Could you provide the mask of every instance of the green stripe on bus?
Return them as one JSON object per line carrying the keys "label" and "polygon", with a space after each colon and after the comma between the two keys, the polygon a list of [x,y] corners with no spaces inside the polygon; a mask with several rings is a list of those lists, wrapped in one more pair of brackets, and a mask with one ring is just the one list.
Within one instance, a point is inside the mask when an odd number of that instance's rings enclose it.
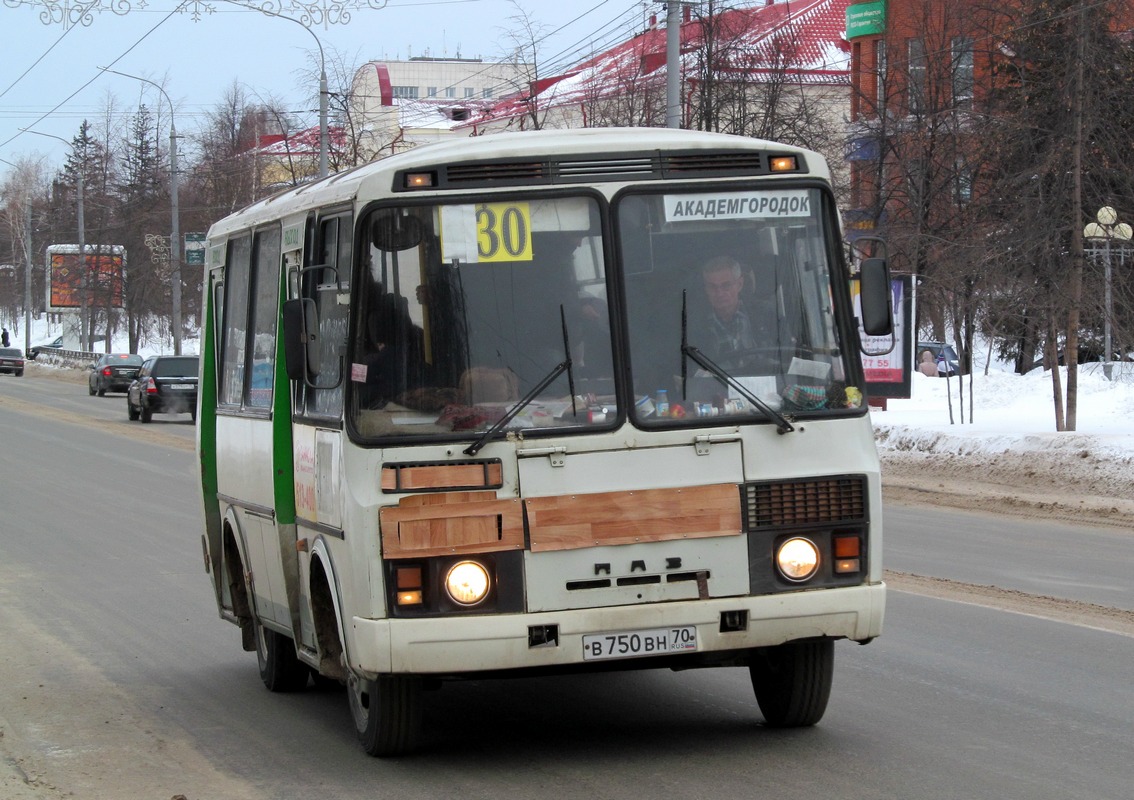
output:
{"label": "green stripe on bus", "polygon": [[287,298],[286,270],[281,271],[276,326],[276,350],[274,368],[273,412],[272,416],[273,436],[273,471],[275,507],[278,524],[294,524],[296,516],[293,471],[292,403],[291,385],[285,370],[284,339],[282,335],[282,303]]}

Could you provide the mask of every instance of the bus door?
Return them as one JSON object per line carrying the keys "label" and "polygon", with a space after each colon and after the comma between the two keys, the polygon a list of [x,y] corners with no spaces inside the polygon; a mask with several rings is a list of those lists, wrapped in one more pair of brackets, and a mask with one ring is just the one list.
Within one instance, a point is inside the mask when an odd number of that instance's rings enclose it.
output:
{"label": "bus door", "polygon": [[[302,264],[289,264],[288,291],[291,297],[301,299],[310,318],[303,321],[315,331],[312,350],[305,353],[304,378],[293,382],[292,463],[295,499],[296,541],[300,592],[310,587],[310,540],[317,536],[343,540],[341,499],[342,417],[345,379],[343,361],[347,338],[352,241],[352,217],[349,210],[320,216],[311,215],[303,224]],[[299,602],[299,629],[297,637],[301,651],[317,651],[310,601]]]}
{"label": "bus door", "polygon": [[245,551],[245,562],[251,574],[252,599],[257,617],[287,630],[292,628],[285,563],[295,564],[294,541],[282,548],[277,532],[280,525],[289,523],[293,515],[290,480],[283,480],[275,467],[277,428],[282,423],[285,434],[290,417],[286,390],[280,397],[276,375],[278,302],[281,279],[281,227],[276,223],[229,239],[225,270],[217,394],[216,442],[217,458],[217,496],[226,507]]}

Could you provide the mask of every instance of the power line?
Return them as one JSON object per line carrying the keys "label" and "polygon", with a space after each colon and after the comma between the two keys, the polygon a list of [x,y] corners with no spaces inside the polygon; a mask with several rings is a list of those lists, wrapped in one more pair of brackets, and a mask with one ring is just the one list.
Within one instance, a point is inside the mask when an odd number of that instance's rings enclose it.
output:
{"label": "power line", "polygon": [[[114,66],[173,16],[182,7],[180,2],[178,6],[168,13],[151,28],[112,61],[108,66]],[[31,128],[58,111],[64,105],[101,77],[102,73],[98,71],[96,74],[51,109],[40,116],[25,128]],[[23,130],[0,143],[0,147],[4,147],[19,137],[23,132]]]}

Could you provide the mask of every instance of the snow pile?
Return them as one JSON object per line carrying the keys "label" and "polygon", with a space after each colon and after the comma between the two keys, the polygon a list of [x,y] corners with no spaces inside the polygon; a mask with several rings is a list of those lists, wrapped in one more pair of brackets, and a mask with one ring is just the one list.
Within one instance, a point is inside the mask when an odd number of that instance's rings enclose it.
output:
{"label": "snow pile", "polygon": [[[1134,364],[1114,364],[1113,380],[1106,380],[1101,364],[1080,365],[1076,431],[1056,432],[1051,373],[1039,369],[1021,377],[1002,367],[972,376],[972,415],[969,411],[969,376],[965,377],[964,425],[958,398],[958,381],[913,374],[912,398],[888,401],[888,409],[871,411],[886,483],[962,495],[971,499],[977,494],[1013,498],[1021,502],[1068,507],[1092,503],[1110,508],[1134,504]],[[1066,370],[1061,371],[1062,386],[1066,392]]]}

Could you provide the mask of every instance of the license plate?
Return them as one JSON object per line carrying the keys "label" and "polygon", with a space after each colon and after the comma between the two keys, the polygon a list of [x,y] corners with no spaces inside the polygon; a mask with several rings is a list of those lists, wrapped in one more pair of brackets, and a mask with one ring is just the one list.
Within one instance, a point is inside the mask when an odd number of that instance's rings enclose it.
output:
{"label": "license plate", "polygon": [[611,633],[584,635],[583,640],[584,660],[589,661],[697,651],[696,627],[692,626],[676,626],[673,627]]}
{"label": "license plate", "polygon": [[193,388],[193,384],[170,384],[170,388],[176,390],[188,390]]}

